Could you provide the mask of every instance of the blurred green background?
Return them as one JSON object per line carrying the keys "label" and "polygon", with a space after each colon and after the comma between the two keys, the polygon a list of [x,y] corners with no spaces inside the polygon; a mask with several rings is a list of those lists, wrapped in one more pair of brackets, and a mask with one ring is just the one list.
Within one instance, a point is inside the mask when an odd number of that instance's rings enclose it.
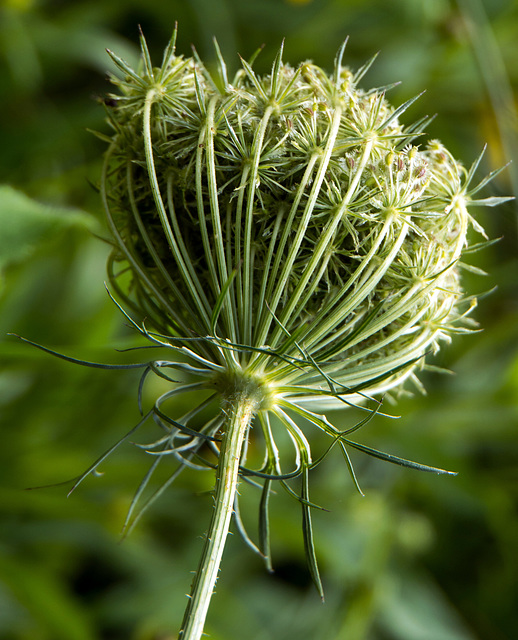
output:
{"label": "blurred green background", "polygon": [[[179,24],[178,51],[189,56],[191,42],[205,61],[213,60],[212,36],[216,35],[231,70],[263,43],[267,45],[254,67],[266,72],[283,37],[286,59],[294,63],[309,58],[329,70],[340,42],[349,34],[345,62],[355,69],[379,50],[381,54],[362,84],[367,88],[402,81],[388,96],[396,106],[424,89],[428,90],[405,116],[405,122],[438,112],[428,136],[440,139],[468,165],[488,143],[479,177],[514,158],[515,162],[490,185],[487,196],[516,194],[518,164],[516,115],[518,3],[508,0],[209,0],[75,0],[2,0],[0,7],[0,182],[15,188],[0,188],[0,640],[174,640],[210,513],[211,474],[185,474],[145,515],[133,533],[121,543],[120,530],[133,494],[151,461],[128,442],[102,466],[103,477],[89,478],[67,499],[67,485],[25,492],[26,487],[57,483],[77,475],[137,422],[137,373],[86,369],[60,361],[5,335],[11,331],[77,357],[120,363],[131,357],[113,349],[140,344],[106,294],[103,284],[108,247],[95,236],[105,234],[99,198],[90,184],[98,180],[103,144],[86,129],[107,130],[97,98],[108,91],[106,46],[131,62],[136,62],[139,23],[157,62],[177,20]],[[499,288],[483,299],[475,314],[484,331],[455,340],[434,362],[454,370],[454,375],[424,375],[428,395],[403,398],[392,410],[403,416],[398,420],[376,419],[362,435],[365,444],[429,464],[459,471],[456,478],[429,476],[354,455],[365,498],[356,493],[338,454],[312,473],[312,498],[331,511],[314,513],[316,545],[327,598],[322,606],[305,567],[298,505],[281,491],[272,500],[274,574],[270,576],[237,535],[230,537],[206,630],[216,640],[513,640],[518,630],[518,258],[516,204],[476,211],[477,218],[498,243],[471,258],[488,276],[465,273],[466,288],[474,293]],[[245,487],[245,519],[253,523],[258,495]],[[334,414],[335,424],[355,417]]]}

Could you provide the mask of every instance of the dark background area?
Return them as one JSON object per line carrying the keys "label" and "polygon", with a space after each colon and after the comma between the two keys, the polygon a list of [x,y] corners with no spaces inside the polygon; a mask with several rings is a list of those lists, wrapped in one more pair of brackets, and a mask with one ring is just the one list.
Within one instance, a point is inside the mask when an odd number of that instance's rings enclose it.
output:
{"label": "dark background area", "polygon": [[[377,61],[362,82],[365,88],[402,81],[388,96],[395,106],[426,89],[404,118],[406,122],[437,112],[427,135],[441,139],[468,167],[487,142],[488,148],[479,170],[480,178],[514,158],[515,162],[487,187],[485,196],[514,194],[518,180],[516,111],[518,3],[508,0],[201,0],[95,1],[5,0],[0,5],[0,179],[33,199],[26,201],[5,188],[0,194],[0,409],[0,640],[161,640],[174,639],[210,512],[211,473],[185,474],[144,516],[131,535],[121,543],[121,528],[132,496],[151,461],[129,442],[101,466],[104,476],[88,479],[67,499],[68,485],[29,491],[24,488],[65,481],[79,474],[139,420],[136,397],[138,373],[80,368],[47,355],[6,335],[11,331],[76,357],[112,362],[131,358],[114,350],[141,344],[106,294],[103,284],[108,246],[95,236],[105,235],[101,205],[95,188],[105,144],[87,130],[108,131],[98,98],[110,90],[105,71],[113,69],[106,47],[136,65],[140,23],[157,64],[175,24],[179,23],[177,52],[190,56],[192,43],[209,66],[215,60],[212,38],[216,36],[231,71],[261,45],[266,45],[253,67],[266,73],[284,37],[286,59],[295,64],[307,58],[329,70],[338,46],[349,35],[345,61],[354,70],[380,50]],[[331,512],[314,512],[315,541],[327,599],[322,605],[305,568],[299,507],[284,491],[272,498],[274,575],[270,575],[237,536],[230,537],[206,630],[214,640],[513,640],[518,626],[518,255],[516,205],[512,202],[497,209],[476,209],[472,213],[498,243],[470,258],[487,276],[465,271],[466,290],[472,292],[496,290],[481,299],[475,315],[484,331],[458,338],[434,360],[454,375],[424,374],[427,395],[404,396],[391,410],[402,416],[399,420],[376,419],[363,434],[365,444],[431,465],[459,471],[455,478],[425,475],[354,455],[365,498],[357,494],[338,454],[311,474],[312,498]],[[253,488],[245,487],[243,517],[253,525],[258,498]],[[13,197],[28,214],[11,221]],[[334,414],[333,422],[354,420],[354,416]],[[167,478],[166,464],[155,481]]]}

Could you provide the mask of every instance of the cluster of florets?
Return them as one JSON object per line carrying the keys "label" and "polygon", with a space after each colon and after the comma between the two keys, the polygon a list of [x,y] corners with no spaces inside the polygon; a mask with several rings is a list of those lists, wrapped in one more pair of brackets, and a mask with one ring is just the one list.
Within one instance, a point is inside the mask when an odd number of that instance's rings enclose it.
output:
{"label": "cluster of florets", "polygon": [[363,91],[358,85],[370,64],[354,73],[341,65],[342,50],[330,75],[308,61],[295,68],[283,63],[279,51],[270,75],[258,76],[246,61],[230,83],[223,59],[212,77],[197,58],[178,57],[170,45],[161,68],[153,68],[145,46],[141,71],[135,72],[113,55],[123,75],[113,80],[120,93],[105,100],[113,131],[102,185],[116,244],[112,265],[124,260],[129,266],[132,293],[125,298],[164,334],[207,337],[203,355],[224,363],[229,359],[218,341],[225,340],[238,366],[308,389],[322,387],[322,374],[344,389],[377,391],[395,386],[422,364],[422,356],[462,324],[465,312],[457,265],[466,243],[469,175],[437,140],[422,145],[420,137],[427,118],[405,128],[398,118],[414,100],[393,109],[382,90]]}
{"label": "cluster of florets", "polygon": [[[351,437],[381,410],[378,394],[401,387],[422,366],[426,355],[454,333],[470,330],[467,315],[476,302],[463,294],[459,274],[469,226],[484,234],[467,210],[471,204],[495,206],[508,198],[473,199],[497,172],[469,187],[483,154],[466,171],[438,141],[421,141],[428,117],[406,127],[399,119],[415,98],[394,109],[386,100],[383,88],[366,91],[358,87],[372,60],[355,73],[342,66],[343,46],[339,51],[331,75],[308,61],[295,68],[283,63],[281,47],[269,75],[259,76],[245,60],[231,81],[217,46],[219,66],[212,76],[198,58],[177,56],[172,36],[159,69],[153,66],[143,37],[141,67],[136,71],[111,53],[120,74],[112,79],[119,92],[104,100],[114,135],[102,137],[109,143],[100,186],[114,247],[107,269],[111,285],[132,324],[166,355],[148,363],[116,366],[144,369],[138,391],[142,420],[78,479],[79,483],[123,441],[151,417],[161,433],[157,441],[141,446],[155,458],[131,505],[126,523],[135,523],[142,512],[185,469],[217,469],[215,513],[234,511],[237,530],[271,567],[268,503],[274,479],[301,501],[304,541],[310,574],[323,595],[312,537],[308,473],[335,448],[340,448],[355,487],[360,490],[349,454],[350,449],[396,464],[435,473],[451,472],[415,463],[361,444]],[[237,475],[252,478],[254,486],[261,486],[258,545],[251,541],[239,516]],[[134,516],[135,507],[161,458],[175,459],[177,468]],[[342,431],[317,409],[322,404],[327,407],[355,405],[365,418]],[[170,382],[145,415],[143,388],[151,372]],[[329,436],[327,447],[314,456],[308,432],[315,429]],[[212,529],[228,527],[219,517],[212,519],[203,559],[212,558]],[[189,393],[193,401],[187,413],[178,417],[173,398]],[[193,595],[215,585],[196,577]],[[289,485],[299,477],[299,493]]]}

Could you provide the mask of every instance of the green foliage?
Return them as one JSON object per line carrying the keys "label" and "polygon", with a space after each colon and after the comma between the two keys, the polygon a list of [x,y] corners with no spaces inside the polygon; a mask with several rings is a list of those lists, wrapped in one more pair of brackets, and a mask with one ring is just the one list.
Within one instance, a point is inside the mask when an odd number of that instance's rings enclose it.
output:
{"label": "green foliage", "polygon": [[32,252],[44,242],[66,228],[77,227],[88,229],[94,229],[94,219],[87,214],[76,210],[47,206],[34,201],[7,185],[0,185],[0,227],[2,231],[0,237],[0,272],[9,264],[29,258]]}

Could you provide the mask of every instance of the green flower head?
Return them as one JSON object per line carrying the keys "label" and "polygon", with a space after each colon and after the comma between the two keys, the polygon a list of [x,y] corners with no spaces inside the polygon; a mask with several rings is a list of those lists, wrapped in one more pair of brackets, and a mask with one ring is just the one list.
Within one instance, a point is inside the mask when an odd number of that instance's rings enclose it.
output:
{"label": "green flower head", "polygon": [[[273,480],[280,480],[291,493],[288,479],[302,477],[299,496],[305,515],[306,546],[314,579],[320,585],[312,548],[307,475],[315,464],[308,431],[312,426],[324,432],[342,451],[354,481],[348,451],[350,447],[392,462],[439,472],[360,445],[349,436],[379,411],[381,393],[397,389],[424,366],[425,358],[456,333],[470,330],[469,312],[476,302],[462,291],[459,269],[470,225],[483,234],[468,212],[470,204],[497,204],[502,198],[474,199],[492,175],[474,187],[470,186],[482,154],[468,171],[437,141],[422,141],[428,117],[408,126],[400,120],[415,98],[394,109],[381,89],[364,90],[358,85],[373,61],[354,72],[342,65],[345,44],[339,51],[331,75],[309,61],[293,67],[282,61],[282,46],[268,75],[260,76],[246,60],[232,79],[218,50],[218,70],[211,75],[199,59],[176,55],[173,36],[159,68],[153,66],[143,37],[141,65],[137,72],[111,53],[120,74],[112,79],[118,91],[104,101],[113,132],[105,159],[101,190],[114,245],[108,268],[112,288],[150,342],[166,348],[173,357],[147,364],[143,379],[152,371],[171,382],[171,389],[159,398],[150,412],[163,436],[147,448],[157,459],[172,456],[181,468],[220,468],[229,415],[240,404],[246,428],[238,449],[238,474],[263,486],[259,551],[268,559],[267,498]],[[347,432],[341,432],[319,411],[351,404],[365,411],[365,419]],[[190,392],[198,394],[192,410],[184,416],[171,415],[163,406],[173,396]],[[258,465],[249,464],[247,444],[252,438],[265,449]],[[286,462],[278,441],[287,441],[295,454]]]}
{"label": "green flower head", "polygon": [[247,61],[230,82],[221,57],[217,77],[211,76],[198,59],[174,55],[174,38],[164,55],[162,67],[153,68],[143,39],[143,66],[137,73],[112,54],[124,76],[112,79],[120,92],[107,100],[109,120],[114,130],[106,160],[102,190],[115,245],[110,267],[115,288],[119,264],[128,265],[131,281],[122,298],[177,347],[184,347],[214,370],[242,374],[266,383],[273,397],[296,402],[299,397],[355,398],[397,387],[423,365],[425,355],[466,325],[466,300],[459,278],[459,259],[467,245],[473,169],[468,173],[438,141],[416,146],[428,118],[406,127],[399,120],[414,99],[395,109],[388,103],[382,90],[365,91],[357,85],[371,63],[354,73],[342,65],[343,46],[339,52],[331,76],[309,61],[294,68],[282,62],[282,47],[268,76],[258,76]]}

